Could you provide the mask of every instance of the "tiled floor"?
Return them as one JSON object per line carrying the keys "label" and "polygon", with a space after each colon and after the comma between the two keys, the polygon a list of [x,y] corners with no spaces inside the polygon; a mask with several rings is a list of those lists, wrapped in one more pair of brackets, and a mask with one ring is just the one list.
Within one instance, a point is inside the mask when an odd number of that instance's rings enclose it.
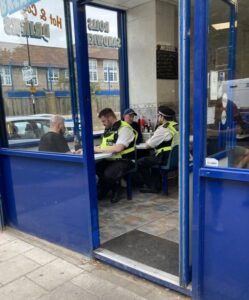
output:
{"label": "tiled floor", "polygon": [[133,199],[129,201],[126,198],[125,189],[124,189],[119,202],[115,204],[111,204],[107,198],[99,203],[99,213],[100,231],[101,243],[103,243],[114,238],[132,230],[137,229],[153,235],[173,241],[178,242],[179,238],[178,213],[178,189],[177,184],[171,183],[169,190],[169,195],[153,194],[143,194],[136,190],[133,191]]}

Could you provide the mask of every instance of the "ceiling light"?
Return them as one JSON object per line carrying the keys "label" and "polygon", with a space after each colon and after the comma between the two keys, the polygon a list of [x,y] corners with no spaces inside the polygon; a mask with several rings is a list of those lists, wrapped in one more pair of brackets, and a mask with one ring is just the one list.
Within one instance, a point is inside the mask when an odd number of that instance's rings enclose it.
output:
{"label": "ceiling light", "polygon": [[[223,23],[219,23],[210,25],[216,30],[220,30],[229,29],[230,27],[230,22],[225,22]],[[237,21],[235,21],[235,27],[237,27]]]}

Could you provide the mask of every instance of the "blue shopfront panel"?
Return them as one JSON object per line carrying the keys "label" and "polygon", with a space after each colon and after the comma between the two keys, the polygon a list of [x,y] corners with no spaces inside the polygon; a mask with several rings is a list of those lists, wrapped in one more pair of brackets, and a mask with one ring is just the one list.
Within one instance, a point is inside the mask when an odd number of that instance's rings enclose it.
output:
{"label": "blue shopfront panel", "polygon": [[220,180],[218,179],[202,178],[205,192],[204,214],[203,271],[203,276],[202,280],[203,286],[201,299],[227,299],[240,300],[249,298],[249,257],[248,253],[249,245],[249,200],[248,183],[234,180]]}
{"label": "blue shopfront panel", "polygon": [[4,206],[7,225],[30,234],[84,254],[90,255],[92,251],[91,215],[87,179],[82,162],[72,161],[38,159],[33,157],[3,156],[1,159],[5,174]]}

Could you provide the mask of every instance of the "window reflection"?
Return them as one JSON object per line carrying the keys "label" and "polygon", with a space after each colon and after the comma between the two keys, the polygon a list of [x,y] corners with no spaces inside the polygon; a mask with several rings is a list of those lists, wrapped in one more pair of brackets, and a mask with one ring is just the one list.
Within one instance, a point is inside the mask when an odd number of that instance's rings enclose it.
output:
{"label": "window reflection", "polygon": [[[225,1],[216,1],[212,0],[208,2],[210,6],[209,35],[208,39],[209,47],[208,72],[209,83],[208,87],[207,128],[207,151],[206,166],[241,168],[248,168],[249,164],[249,68],[247,62],[246,52],[248,47],[248,42],[245,36],[245,26],[249,25],[248,19],[245,17],[246,11],[238,9],[238,13],[237,20],[231,21],[230,16],[231,10],[236,9],[236,7],[230,5]],[[232,32],[236,33],[235,43],[231,43],[231,37]],[[240,7],[240,1],[238,1],[238,8]]]}
{"label": "window reflection", "polygon": [[0,13],[0,73],[2,85],[6,118],[6,127],[9,143],[9,147],[30,150],[38,150],[38,146],[41,138],[51,130],[51,119],[56,115],[62,116],[65,120],[65,131],[64,136],[68,144],[70,149],[74,149],[73,137],[74,131],[72,117],[71,100],[71,89],[69,81],[69,73],[65,19],[64,12],[64,0],[53,1],[39,0],[27,7],[20,7],[19,11]]}
{"label": "window reflection", "polygon": [[119,48],[122,47],[120,39],[118,36],[118,29],[117,12],[106,9],[99,8],[88,5],[86,6],[87,32],[88,36],[89,68],[89,72],[91,92],[92,114],[94,134],[97,134],[104,129],[98,118],[98,113],[103,109],[107,107],[112,107],[116,115],[120,118],[120,95],[119,72]]}

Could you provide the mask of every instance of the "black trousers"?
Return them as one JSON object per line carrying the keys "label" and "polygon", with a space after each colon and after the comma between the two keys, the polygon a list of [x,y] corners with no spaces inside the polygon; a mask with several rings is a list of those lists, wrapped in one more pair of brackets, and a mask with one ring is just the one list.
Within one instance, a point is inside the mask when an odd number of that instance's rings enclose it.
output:
{"label": "black trousers", "polygon": [[168,153],[166,152],[161,154],[160,153],[157,157],[154,153],[152,156],[147,156],[139,159],[137,163],[138,165],[138,175],[140,179],[140,183],[141,185],[145,184],[148,187],[153,189],[157,189],[161,187],[161,177],[160,173],[158,169],[154,169],[151,167],[155,166],[159,166],[164,163],[166,163],[168,157]]}
{"label": "black trousers", "polygon": [[115,185],[117,181],[125,175],[128,171],[134,167],[134,165],[132,161],[123,159],[120,159],[116,160],[102,160],[96,163],[96,174],[97,174],[99,178],[98,185],[98,193],[99,199],[103,198]]}

